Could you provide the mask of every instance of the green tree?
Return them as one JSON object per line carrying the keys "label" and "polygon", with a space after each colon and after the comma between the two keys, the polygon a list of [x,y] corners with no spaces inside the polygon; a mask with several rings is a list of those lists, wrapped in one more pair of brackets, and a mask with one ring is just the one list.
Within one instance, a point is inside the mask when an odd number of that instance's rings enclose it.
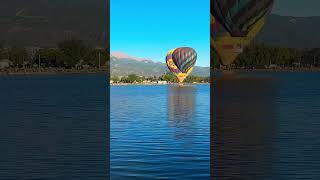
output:
{"label": "green tree", "polygon": [[[108,53],[109,52],[105,49],[102,49],[99,48],[92,50],[91,55],[93,58],[91,60],[93,61],[89,62],[94,65],[96,67],[106,67],[108,63],[109,58]],[[99,60],[100,57],[100,62]]]}
{"label": "green tree", "polygon": [[176,77],[173,73],[168,71],[169,72],[166,72],[162,77],[161,75],[160,80],[171,82],[178,82],[178,81]]}
{"label": "green tree", "polygon": [[61,51],[60,53],[59,49],[51,48],[42,48],[44,49],[39,49],[35,54],[35,58],[36,56],[37,60],[40,54],[41,62],[48,63],[51,61],[55,61],[56,63],[60,63],[59,60],[60,60],[59,58],[61,55]]}
{"label": "green tree", "polygon": [[92,52],[93,50],[91,46],[86,45],[83,41],[79,40],[72,39],[72,40],[62,42],[58,44],[59,51],[61,52],[59,59],[60,57],[68,67],[73,67],[81,60],[82,60],[87,63],[93,62]]}
{"label": "green tree", "polygon": [[111,80],[115,82],[120,82],[120,78],[116,76],[112,76],[114,77],[111,77]]}
{"label": "green tree", "polygon": [[9,58],[14,64],[14,65],[18,66],[22,66],[24,61],[28,61],[30,56],[29,55],[26,49],[21,47],[14,46],[10,48],[9,48],[8,52],[9,56]]}
{"label": "green tree", "polygon": [[6,58],[5,55],[5,50],[2,44],[0,44],[0,59],[2,59]]}
{"label": "green tree", "polygon": [[121,80],[121,82],[130,83],[139,82],[140,84],[143,80],[143,79],[135,74],[131,74],[126,77],[123,77]]}

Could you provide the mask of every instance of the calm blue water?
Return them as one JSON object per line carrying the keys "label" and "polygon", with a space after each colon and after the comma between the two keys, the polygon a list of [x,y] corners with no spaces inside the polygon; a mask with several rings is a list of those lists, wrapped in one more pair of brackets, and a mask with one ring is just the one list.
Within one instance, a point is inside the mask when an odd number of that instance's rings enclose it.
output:
{"label": "calm blue water", "polygon": [[190,179],[210,179],[210,85],[195,85],[183,87],[164,85],[166,86],[113,86],[110,91],[111,101],[111,140],[110,169],[111,179],[181,179],[185,180]]}
{"label": "calm blue water", "polygon": [[35,75],[33,76],[0,76],[0,179],[39,179],[62,180],[97,179],[106,179],[108,176],[108,146],[109,136],[107,105],[108,100],[107,93],[107,84],[105,75]]}
{"label": "calm blue water", "polygon": [[[292,180],[303,179],[320,179],[320,90],[320,73],[255,73],[238,76],[221,77],[215,81],[212,107],[214,108],[213,119],[210,125],[210,91],[208,85],[198,85],[181,88],[174,86],[117,86],[111,88],[111,179],[209,179],[211,159],[211,171],[213,179],[288,179]],[[102,75],[50,75],[46,76],[0,76],[0,179],[108,179],[108,119],[107,106],[108,102],[106,77]]]}
{"label": "calm blue water", "polygon": [[216,80],[214,86],[214,118],[211,124],[211,133],[212,137],[211,142],[211,161],[212,175],[214,179],[282,179],[286,180],[311,179],[317,180],[320,179],[320,88],[320,73],[255,73],[253,74],[245,74],[238,76],[221,77]]}

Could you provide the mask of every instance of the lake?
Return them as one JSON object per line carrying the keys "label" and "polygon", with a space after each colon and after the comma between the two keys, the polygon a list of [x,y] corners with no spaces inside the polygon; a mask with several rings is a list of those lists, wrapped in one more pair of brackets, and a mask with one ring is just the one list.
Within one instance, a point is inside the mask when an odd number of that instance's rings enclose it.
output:
{"label": "lake", "polygon": [[[215,79],[212,102],[213,118],[210,122],[210,85],[192,85],[180,87],[174,85],[146,86],[112,86],[110,90],[111,125],[110,174],[112,179],[210,179],[210,170],[213,179],[320,179],[320,83],[319,85],[320,73],[248,73],[220,76]],[[0,76],[0,179],[56,179],[60,180],[79,179],[106,179],[109,174],[109,121],[109,110],[108,83],[105,75],[18,75],[14,76]]]}
{"label": "lake", "polygon": [[320,179],[320,96],[320,73],[290,73],[281,72],[277,73],[253,73],[230,75],[219,77],[215,80],[214,87],[213,107],[214,111],[211,123],[211,171],[213,179],[288,179],[292,180],[303,179]]}
{"label": "lake", "polygon": [[0,175],[0,179],[52,179],[56,180],[105,179],[108,177],[108,154],[109,131],[108,124],[108,83],[105,75],[18,75],[16,76],[0,76]]}
{"label": "lake", "polygon": [[210,85],[189,85],[181,87],[177,85],[157,85],[155,86],[112,86],[110,91],[111,111],[110,117],[111,135],[110,174],[112,179],[181,179],[185,180],[190,179],[210,179]]}

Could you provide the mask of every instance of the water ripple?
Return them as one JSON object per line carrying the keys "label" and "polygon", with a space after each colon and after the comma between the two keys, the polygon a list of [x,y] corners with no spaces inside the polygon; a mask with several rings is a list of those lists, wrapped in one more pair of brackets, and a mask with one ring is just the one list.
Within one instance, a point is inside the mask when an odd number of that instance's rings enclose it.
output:
{"label": "water ripple", "polygon": [[319,121],[320,117],[320,86],[318,82],[320,74],[316,73],[273,73],[259,74],[246,74],[240,77],[226,78],[219,79],[215,82],[214,95],[214,119],[211,123],[211,133],[212,137],[211,144],[211,153],[212,178],[217,179],[287,179],[293,180],[304,179],[320,179],[320,156],[318,152],[320,151],[320,135],[319,131],[320,125]]}
{"label": "water ripple", "polygon": [[210,179],[210,170],[209,127],[210,123],[209,116],[209,85],[201,85],[199,86],[182,87],[170,86],[135,86],[111,87],[111,179],[128,179],[132,178],[137,179]]}
{"label": "water ripple", "polygon": [[108,175],[107,145],[108,137],[106,106],[106,88],[105,76],[101,75],[58,75],[36,76],[11,76],[0,78],[1,89],[0,90],[0,112],[1,116],[0,127],[0,179],[55,179],[59,180],[70,179],[105,179]]}

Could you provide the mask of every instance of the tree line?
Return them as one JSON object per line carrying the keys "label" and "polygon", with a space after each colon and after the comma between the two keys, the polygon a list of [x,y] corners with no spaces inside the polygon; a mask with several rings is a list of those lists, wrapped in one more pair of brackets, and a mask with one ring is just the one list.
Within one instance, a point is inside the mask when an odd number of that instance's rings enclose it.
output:
{"label": "tree line", "polygon": [[[178,83],[176,76],[172,73],[171,72],[167,72],[161,76],[150,76],[152,77],[139,76],[135,74],[131,74],[127,76],[124,77],[112,76],[110,80],[111,80],[116,83],[133,83],[138,82],[136,83],[141,83],[144,81],[156,82],[157,81],[165,81],[174,83]],[[209,77],[204,77],[189,75],[185,80],[184,82],[187,83],[191,83],[195,82],[200,83],[207,83],[211,80],[210,79]]]}
{"label": "tree line", "polygon": [[[259,66],[260,67],[267,65],[276,65],[280,67],[291,67],[295,66],[308,67],[320,67],[320,48],[308,49],[301,49],[278,47],[274,47],[263,44],[253,44],[244,49],[244,50],[237,58],[232,66],[241,67],[245,67],[247,68]],[[219,68],[221,64],[220,58],[217,52],[213,49],[211,49],[211,59],[213,67]]]}
{"label": "tree line", "polygon": [[17,46],[5,47],[2,45],[0,45],[0,60],[8,60],[12,62],[13,66],[18,67],[22,67],[35,65],[40,63],[46,67],[59,67],[70,68],[75,67],[78,65],[86,65],[94,67],[106,66],[109,58],[109,50],[100,48],[95,48],[89,45],[85,42],[81,40],[71,39],[73,40],[64,41],[57,44],[56,47],[45,48],[39,47],[23,47]]}

